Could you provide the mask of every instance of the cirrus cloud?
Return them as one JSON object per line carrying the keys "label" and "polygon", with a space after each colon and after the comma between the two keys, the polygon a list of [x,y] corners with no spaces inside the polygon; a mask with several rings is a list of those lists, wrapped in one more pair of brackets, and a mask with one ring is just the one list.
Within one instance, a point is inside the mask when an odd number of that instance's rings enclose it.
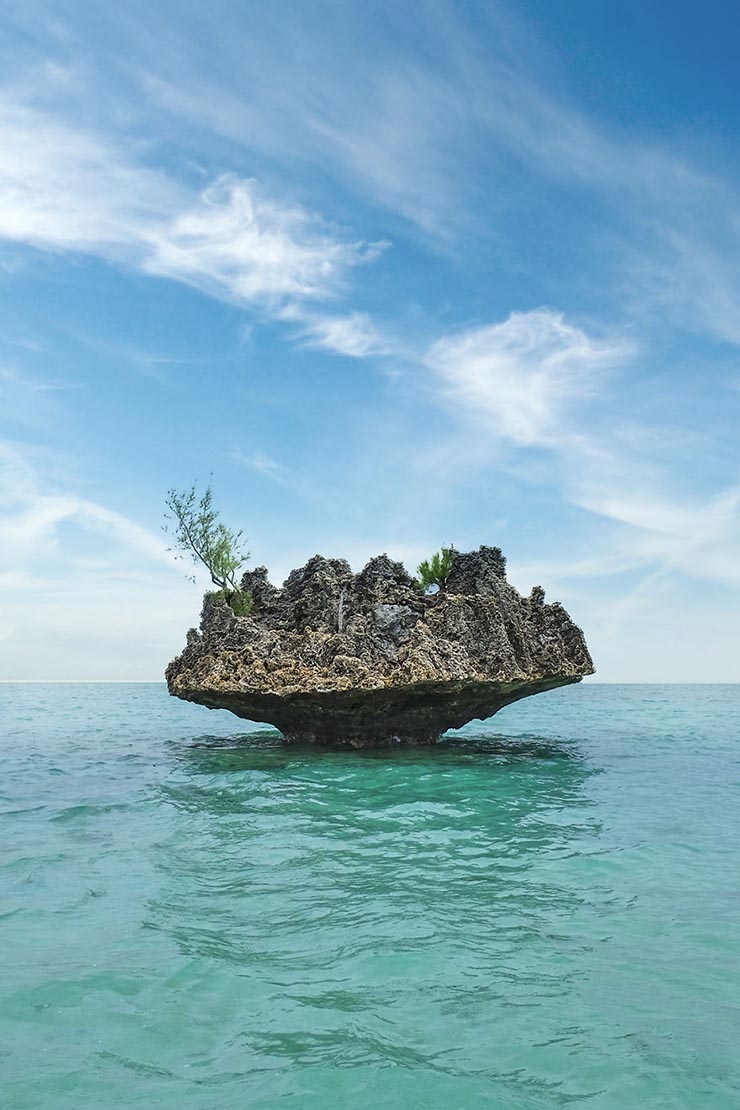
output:
{"label": "cirrus cloud", "polygon": [[314,213],[271,197],[254,180],[224,174],[199,193],[173,177],[145,165],[131,150],[6,97],[0,100],[0,238],[46,250],[79,252],[191,285],[210,295],[241,305],[276,306],[288,301],[320,300],[336,296],[352,267],[373,259],[387,245],[347,241]]}
{"label": "cirrus cloud", "polygon": [[436,375],[444,397],[468,414],[484,422],[500,436],[521,446],[549,444],[560,429],[560,419],[568,404],[593,395],[603,371],[625,360],[634,350],[625,340],[603,341],[591,338],[581,329],[566,321],[562,314],[542,308],[528,312],[513,313],[503,322],[476,328],[440,339],[429,348],[424,362]]}

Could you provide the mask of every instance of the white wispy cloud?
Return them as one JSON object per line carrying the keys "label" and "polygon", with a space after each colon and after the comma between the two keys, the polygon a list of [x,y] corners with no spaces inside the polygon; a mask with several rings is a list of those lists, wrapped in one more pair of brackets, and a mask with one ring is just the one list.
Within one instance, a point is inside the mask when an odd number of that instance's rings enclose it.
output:
{"label": "white wispy cloud", "polygon": [[263,195],[255,182],[224,176],[200,195],[197,203],[151,233],[140,267],[150,273],[182,280],[215,295],[247,304],[262,300],[280,301],[286,298],[314,299],[332,296],[351,267],[375,258],[384,245],[341,242],[324,230],[316,217],[299,208],[282,205]]}
{"label": "white wispy cloud", "polygon": [[42,249],[88,253],[138,270],[184,282],[222,299],[245,305],[279,305],[287,299],[300,301],[330,298],[339,291],[350,269],[375,257],[384,245],[346,241],[311,212],[268,196],[255,181],[226,174],[198,194],[170,177],[143,164],[132,149],[66,123],[48,114],[6,99],[0,101],[0,237]]}
{"label": "white wispy cloud", "polygon": [[233,452],[232,457],[234,462],[270,479],[279,483],[288,485],[292,484],[291,473],[289,469],[270,456],[260,451],[248,453],[238,449]]}
{"label": "white wispy cloud", "polygon": [[[657,435],[639,425],[601,419],[594,428],[591,411],[581,403],[598,398],[600,412],[610,412],[619,385],[607,371],[627,364],[637,351],[631,339],[596,340],[557,312],[538,310],[509,316],[508,320],[439,339],[428,351],[424,364],[434,372],[438,398],[451,414],[460,416],[480,433],[492,430],[495,438],[477,458],[478,467],[485,469],[496,456],[496,439],[504,439],[517,450],[512,466],[532,447],[543,448],[549,457],[549,480],[565,502],[610,523],[610,532],[588,556],[554,562],[550,558],[518,568],[524,576],[564,582],[634,573],[651,583],[654,575],[678,575],[737,587],[740,583],[740,486],[734,483],[702,497],[685,494],[672,475],[686,448],[686,435]],[[701,439],[694,430],[693,450],[701,450]]]}
{"label": "white wispy cloud", "polygon": [[149,559],[173,567],[174,560],[163,539],[124,515],[74,493],[59,490],[54,483],[42,479],[37,468],[21,450],[8,443],[0,443],[0,544],[4,559],[13,564],[9,569],[13,569],[33,556],[39,556],[57,546],[59,526],[70,521],[84,531],[102,533],[129,551],[135,551]]}
{"label": "white wispy cloud", "polygon": [[630,536],[629,544],[634,560],[646,566],[657,566],[667,572],[676,572],[694,579],[705,579],[736,587],[740,586],[740,486],[736,485],[701,499],[666,493],[653,487],[626,486],[618,481],[603,479],[580,481],[572,491],[572,500],[589,511],[622,525]]}
{"label": "white wispy cloud", "polygon": [[484,421],[496,433],[521,446],[549,444],[556,434],[562,434],[561,420],[568,405],[593,395],[598,388],[602,371],[627,359],[634,349],[627,341],[600,341],[593,339],[558,313],[540,309],[524,313],[513,313],[503,322],[476,328],[438,340],[428,350],[425,363],[438,379],[444,398],[476,419]]}
{"label": "white wispy cloud", "polygon": [[156,677],[179,645],[183,629],[197,614],[199,597],[166,546],[165,538],[117,511],[63,487],[53,472],[61,470],[53,456],[0,440],[0,678],[69,678]]}
{"label": "white wispy cloud", "polygon": [[246,468],[259,476],[279,485],[292,494],[323,512],[327,510],[331,500],[327,493],[326,489],[313,482],[303,473],[296,469],[287,466],[262,450],[245,451],[238,448],[231,453],[231,459],[237,466]]}
{"label": "white wispy cloud", "polygon": [[394,349],[393,343],[384,335],[367,312],[354,312],[344,315],[319,315],[296,312],[293,317],[299,325],[300,333],[308,346],[326,349],[334,353],[360,359],[387,354]]}
{"label": "white wispy cloud", "polygon": [[6,424],[11,423],[28,428],[44,428],[59,415],[58,401],[61,394],[77,388],[76,383],[48,377],[43,377],[38,374],[20,370],[18,366],[12,363],[0,363],[0,413]]}

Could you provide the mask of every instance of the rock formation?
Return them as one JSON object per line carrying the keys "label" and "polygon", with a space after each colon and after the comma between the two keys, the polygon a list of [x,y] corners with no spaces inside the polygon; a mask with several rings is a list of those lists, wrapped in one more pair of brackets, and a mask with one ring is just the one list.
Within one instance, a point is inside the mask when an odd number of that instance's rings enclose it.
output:
{"label": "rock formation", "polygon": [[292,572],[280,590],[269,583],[265,567],[246,573],[241,585],[253,595],[251,615],[236,617],[224,600],[206,596],[199,630],[189,631],[185,650],[166,669],[170,694],[214,708],[226,708],[242,718],[274,724],[288,740],[335,746],[381,746],[396,742],[420,744],[433,742],[447,729],[461,726],[472,719],[489,717],[506,705],[531,694],[575,682],[594,670],[582,633],[559,604],[545,604],[541,586],[524,599],[506,580],[505,560],[498,548],[482,547],[476,553],[457,553],[444,592],[423,595],[402,565],[381,554],[355,576],[345,560],[314,556],[303,568]]}

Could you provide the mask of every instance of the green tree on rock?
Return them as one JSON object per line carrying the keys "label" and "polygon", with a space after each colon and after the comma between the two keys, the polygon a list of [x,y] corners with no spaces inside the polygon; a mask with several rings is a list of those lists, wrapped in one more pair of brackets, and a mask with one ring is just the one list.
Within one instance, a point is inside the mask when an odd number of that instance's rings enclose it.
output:
{"label": "green tree on rock", "polygon": [[195,565],[201,564],[208,570],[213,584],[217,587],[216,596],[221,596],[229,604],[236,615],[246,615],[252,608],[251,595],[238,587],[235,576],[250,554],[241,548],[242,531],[234,532],[220,520],[214,505],[210,483],[199,500],[195,485],[181,493],[173,489],[168,490],[165,504],[168,510],[164,531],[172,537],[180,558],[190,557]]}
{"label": "green tree on rock", "polygon": [[417,585],[426,592],[436,587],[440,592],[444,590],[454,562],[455,550],[452,546],[445,547],[443,546],[440,551],[435,553],[430,560],[425,560],[420,563],[417,569]]}

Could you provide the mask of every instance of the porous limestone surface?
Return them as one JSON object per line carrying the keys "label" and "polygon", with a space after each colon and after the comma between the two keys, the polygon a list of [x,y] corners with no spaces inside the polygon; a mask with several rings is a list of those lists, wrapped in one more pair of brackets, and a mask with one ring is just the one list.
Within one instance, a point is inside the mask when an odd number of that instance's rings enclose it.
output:
{"label": "porous limestone surface", "polygon": [[274,724],[289,741],[352,747],[432,743],[446,730],[492,714],[522,697],[576,681],[594,671],[583,634],[560,604],[546,604],[541,586],[523,598],[506,579],[505,560],[497,547],[483,547],[472,553],[457,553],[444,591],[422,594],[403,566],[384,555],[373,558],[357,576],[346,561],[315,556],[302,568],[292,572],[280,590],[272,585],[263,566],[245,574],[241,585],[253,595],[253,610],[248,616],[235,616],[225,601],[206,596],[199,630],[190,629],[184,651],[166,669],[170,694],[214,708],[226,708],[242,718]]}

